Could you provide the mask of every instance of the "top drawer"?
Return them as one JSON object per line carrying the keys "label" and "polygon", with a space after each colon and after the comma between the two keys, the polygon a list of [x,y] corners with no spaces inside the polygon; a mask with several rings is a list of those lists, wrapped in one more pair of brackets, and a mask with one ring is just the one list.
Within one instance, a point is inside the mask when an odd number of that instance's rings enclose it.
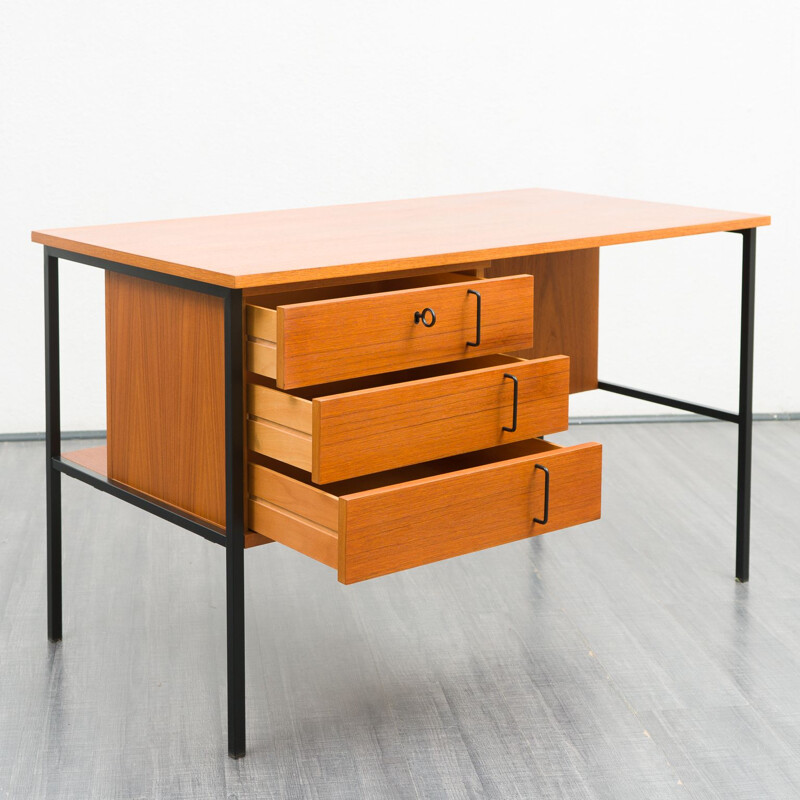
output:
{"label": "top drawer", "polygon": [[[247,307],[247,366],[250,371],[276,379],[278,388],[289,389],[506,351],[514,351],[533,347],[533,276],[523,275],[476,281],[466,276],[450,274],[333,288],[252,298]],[[302,301],[331,292],[348,295]],[[387,284],[395,290],[385,291]]]}

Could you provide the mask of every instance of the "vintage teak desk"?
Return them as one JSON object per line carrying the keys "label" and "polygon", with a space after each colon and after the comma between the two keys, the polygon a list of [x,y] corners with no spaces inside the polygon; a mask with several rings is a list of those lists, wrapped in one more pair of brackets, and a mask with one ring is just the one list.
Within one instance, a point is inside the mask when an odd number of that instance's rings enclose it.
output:
{"label": "vintage teak desk", "polygon": [[[234,758],[245,753],[244,548],[277,541],[329,566],[348,584],[596,519],[601,515],[601,444],[559,447],[541,437],[568,427],[568,393],[600,388],[729,421],[739,425],[736,576],[748,579],[755,229],[771,221],[765,216],[534,189],[528,190],[33,232],[33,241],[44,245],[46,350],[48,635],[53,642],[62,637],[61,532],[61,474],[76,478],[225,547],[227,572],[228,748]],[[739,232],[743,243],[739,412],[730,413],[597,380],[599,250],[600,246],[720,231]],[[107,446],[62,455],[60,439],[58,260],[70,260],[106,270]]]}

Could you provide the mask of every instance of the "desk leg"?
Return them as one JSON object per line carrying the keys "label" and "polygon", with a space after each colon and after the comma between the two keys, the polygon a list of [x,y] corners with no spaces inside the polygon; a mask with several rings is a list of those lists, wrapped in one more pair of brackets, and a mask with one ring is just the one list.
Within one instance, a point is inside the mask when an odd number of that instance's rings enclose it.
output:
{"label": "desk leg", "polygon": [[52,643],[62,640],[62,563],[61,540],[61,475],[53,466],[53,458],[60,458],[60,370],[59,347],[59,292],[58,259],[45,252],[44,261],[45,338],[46,448],[46,514],[47,536],[47,614],[48,638]]}
{"label": "desk leg", "polygon": [[756,228],[741,231],[743,239],[741,313],[740,375],[739,388],[737,522],[736,577],[739,582],[749,581],[751,472],[753,398],[753,363]]}
{"label": "desk leg", "polygon": [[740,368],[739,381],[739,413],[734,413],[603,381],[598,381],[598,388],[604,390],[733,423],[738,424],[738,441],[736,579],[740,582],[747,582],[749,577],[751,479],[752,430],[753,414],[753,361],[756,228],[733,231],[743,236],[742,269]]}
{"label": "desk leg", "polygon": [[245,703],[244,547],[244,414],[243,391],[243,330],[241,290],[231,290],[225,297],[225,396],[226,456],[226,567],[228,736],[229,757],[236,758],[244,757],[246,750]]}

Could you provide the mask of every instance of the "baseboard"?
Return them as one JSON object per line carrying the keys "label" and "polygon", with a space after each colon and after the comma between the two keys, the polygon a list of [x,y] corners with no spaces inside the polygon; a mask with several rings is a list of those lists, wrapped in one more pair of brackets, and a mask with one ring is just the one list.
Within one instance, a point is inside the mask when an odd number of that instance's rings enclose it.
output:
{"label": "baseboard", "polygon": [[[0,433],[0,442],[33,441],[45,441],[45,432],[22,432],[20,433]],[[106,430],[91,430],[89,431],[62,431],[61,436],[61,441],[71,440],[94,439],[106,439]]]}
{"label": "baseboard", "polygon": [[[675,423],[698,423],[719,422],[711,418],[693,414],[669,414],[665,415],[633,415],[570,417],[569,422],[570,426],[589,425],[622,424]],[[45,432],[22,432],[20,433],[0,433],[0,442],[45,441]],[[800,412],[781,412],[779,413],[764,413],[754,414],[753,418],[755,422],[781,421],[793,421],[800,420]],[[89,431],[64,431],[61,435],[62,440],[102,439],[106,438],[106,430],[91,430]]]}
{"label": "baseboard", "polygon": [[[631,415],[607,416],[570,417],[569,422],[570,426],[579,425],[626,424],[661,423],[698,423],[721,422],[718,420],[700,415],[688,414]],[[787,421],[800,420],[800,412],[783,412],[779,413],[761,413],[753,415],[754,422],[781,421]]]}

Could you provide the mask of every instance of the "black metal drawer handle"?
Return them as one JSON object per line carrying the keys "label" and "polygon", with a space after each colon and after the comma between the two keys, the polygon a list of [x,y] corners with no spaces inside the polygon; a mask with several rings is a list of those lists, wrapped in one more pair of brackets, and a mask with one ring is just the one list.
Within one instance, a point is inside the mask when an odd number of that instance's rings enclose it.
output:
{"label": "black metal drawer handle", "polygon": [[517,427],[518,403],[518,393],[519,385],[517,377],[508,373],[504,373],[504,378],[509,378],[514,382],[513,393],[513,410],[512,423],[511,427],[505,426],[502,427],[502,431],[515,432]]}
{"label": "black metal drawer handle", "polygon": [[545,475],[544,507],[543,519],[534,518],[532,522],[544,525],[547,524],[549,517],[549,501],[550,479],[550,474],[547,468],[539,464],[535,464],[534,470],[542,470]]}
{"label": "black metal drawer handle", "polygon": [[471,289],[467,290],[467,294],[472,294],[476,296],[477,300],[476,325],[476,340],[473,342],[468,341],[465,345],[476,347],[480,345],[481,341],[481,294],[475,290]]}
{"label": "black metal drawer handle", "polygon": [[[428,327],[432,327],[436,322],[436,315],[432,308],[427,307],[420,311],[416,311],[414,315],[414,321],[416,325],[422,322],[423,326]],[[426,315],[429,315],[430,321],[426,321]]]}

